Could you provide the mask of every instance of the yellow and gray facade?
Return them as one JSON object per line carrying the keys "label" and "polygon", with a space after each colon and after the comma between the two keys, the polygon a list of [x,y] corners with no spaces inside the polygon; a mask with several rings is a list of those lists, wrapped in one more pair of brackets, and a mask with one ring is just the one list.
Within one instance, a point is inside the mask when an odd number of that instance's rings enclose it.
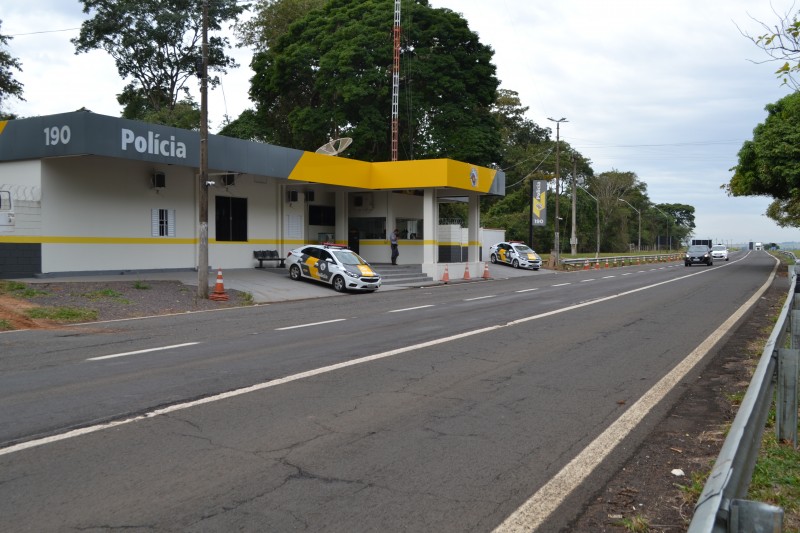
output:
{"label": "yellow and gray facade", "polygon": [[0,278],[108,272],[155,271],[195,269],[198,263],[201,186],[208,191],[208,264],[214,268],[246,268],[254,266],[254,250],[277,250],[282,257],[291,249],[307,243],[333,242],[350,246],[371,263],[389,262],[388,234],[396,228],[400,230],[401,263],[421,264],[427,274],[438,277],[439,247],[448,245],[438,233],[438,205],[445,201],[465,201],[469,204],[468,261],[479,261],[479,198],[483,195],[504,195],[505,177],[501,171],[447,159],[373,163],[220,136],[208,136],[208,184],[199,181],[200,133],[80,111],[68,113],[0,122],[0,199],[7,198],[0,207],[6,216],[0,216]]}

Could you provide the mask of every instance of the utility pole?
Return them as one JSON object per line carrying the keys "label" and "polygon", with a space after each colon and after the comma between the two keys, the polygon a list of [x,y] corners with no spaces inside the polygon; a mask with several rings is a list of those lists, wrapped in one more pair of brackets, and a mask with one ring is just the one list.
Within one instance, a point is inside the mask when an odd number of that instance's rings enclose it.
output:
{"label": "utility pole", "polygon": [[572,198],[571,237],[570,241],[571,247],[571,255],[576,257],[577,253],[576,217],[577,180],[577,162],[574,152],[572,155],[573,168],[572,175]]}
{"label": "utility pole", "polygon": [[208,59],[208,0],[204,0],[202,16],[202,55],[201,78],[201,109],[199,193],[198,197],[199,205],[199,235],[198,258],[198,297],[208,299],[209,292],[208,281],[208,153],[208,110],[207,87]]}
{"label": "utility pole", "polygon": [[555,220],[554,225],[555,229],[554,242],[554,248],[555,268],[557,269],[560,264],[560,241],[559,214],[560,192],[560,123],[567,122],[567,119],[563,117],[558,120],[548,117],[548,120],[555,122],[557,126],[556,157],[556,170],[555,213]]}

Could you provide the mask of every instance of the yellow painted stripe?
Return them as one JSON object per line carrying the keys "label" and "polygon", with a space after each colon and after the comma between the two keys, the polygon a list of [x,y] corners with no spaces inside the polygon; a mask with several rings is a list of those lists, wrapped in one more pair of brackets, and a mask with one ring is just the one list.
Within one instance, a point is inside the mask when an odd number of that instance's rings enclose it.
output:
{"label": "yellow painted stripe", "polygon": [[43,236],[0,236],[0,242],[7,243],[55,244],[100,244],[104,245],[113,244],[141,244],[174,245],[178,244],[183,245],[191,245],[197,243],[197,239],[137,238],[90,237]]}
{"label": "yellow painted stripe", "polygon": [[0,121],[0,133],[1,135],[6,126],[8,122],[7,120],[3,121]]}

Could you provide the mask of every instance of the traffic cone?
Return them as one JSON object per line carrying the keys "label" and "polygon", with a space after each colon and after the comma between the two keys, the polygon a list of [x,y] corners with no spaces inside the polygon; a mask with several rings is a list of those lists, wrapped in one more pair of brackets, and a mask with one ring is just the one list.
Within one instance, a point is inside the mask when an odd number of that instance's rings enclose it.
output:
{"label": "traffic cone", "polygon": [[599,260],[595,262],[595,270],[599,270],[600,268],[600,260],[598,259]]}
{"label": "traffic cone", "polygon": [[490,274],[489,270],[488,263],[484,263],[483,279],[490,279]]}
{"label": "traffic cone", "polygon": [[589,270],[589,264],[588,260],[586,260],[584,266],[583,270]]}
{"label": "traffic cone", "polygon": [[450,279],[449,278],[448,267],[446,263],[444,273],[441,281],[446,284],[448,283]]}
{"label": "traffic cone", "polygon": [[468,266],[468,262],[466,265],[465,263],[465,270],[463,279],[466,280],[471,280]]}
{"label": "traffic cone", "polygon": [[605,268],[609,268],[609,262],[607,257],[605,263]]}
{"label": "traffic cone", "polygon": [[209,295],[209,299],[217,301],[227,301],[229,298],[227,294],[224,289],[224,284],[221,269],[218,269],[216,284],[213,292]]}

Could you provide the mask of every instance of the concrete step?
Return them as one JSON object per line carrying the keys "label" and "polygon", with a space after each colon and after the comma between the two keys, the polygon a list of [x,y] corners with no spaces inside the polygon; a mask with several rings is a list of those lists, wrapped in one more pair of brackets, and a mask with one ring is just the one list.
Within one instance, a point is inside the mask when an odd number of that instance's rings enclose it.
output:
{"label": "concrete step", "polygon": [[417,264],[401,265],[393,265],[385,263],[373,263],[372,266],[381,276],[384,284],[390,285],[405,284],[429,283],[434,280],[422,272],[421,265]]}

